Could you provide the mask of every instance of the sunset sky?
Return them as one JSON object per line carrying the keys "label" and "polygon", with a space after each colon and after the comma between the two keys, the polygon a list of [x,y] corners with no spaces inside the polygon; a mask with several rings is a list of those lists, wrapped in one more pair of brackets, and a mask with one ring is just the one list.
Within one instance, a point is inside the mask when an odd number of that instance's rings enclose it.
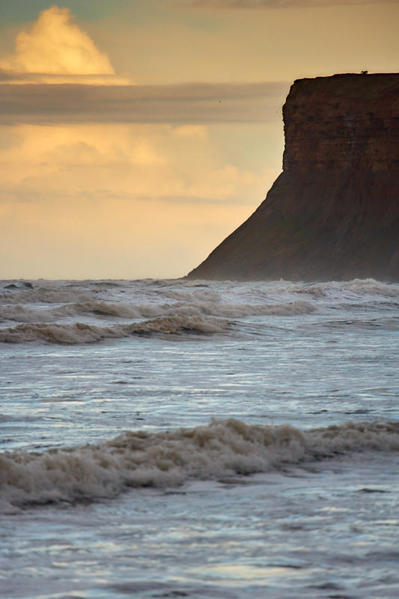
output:
{"label": "sunset sky", "polygon": [[0,278],[127,278],[183,276],[205,258],[211,250],[258,206],[281,169],[283,142],[281,107],[293,79],[345,72],[399,72],[399,0],[69,0],[55,4],[41,0],[0,0],[0,215]]}

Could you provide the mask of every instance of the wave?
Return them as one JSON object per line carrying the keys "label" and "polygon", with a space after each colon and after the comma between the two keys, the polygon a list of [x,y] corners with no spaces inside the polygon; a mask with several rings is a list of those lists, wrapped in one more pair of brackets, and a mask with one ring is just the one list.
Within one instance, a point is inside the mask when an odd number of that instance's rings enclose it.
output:
{"label": "wave", "polygon": [[[0,341],[46,340],[61,343],[93,342],[110,337],[124,337],[130,334],[126,327],[129,323],[119,324],[119,321],[172,318],[207,321],[211,318],[218,319],[243,319],[251,317],[286,317],[310,314],[316,312],[322,315],[341,309],[345,310],[344,320],[350,318],[349,313],[356,312],[397,309],[399,302],[399,285],[384,283],[372,279],[356,280],[343,282],[299,283],[282,281],[241,283],[217,282],[188,282],[183,280],[163,281],[129,281],[105,282],[89,281],[75,282],[37,281],[30,287],[20,284],[10,289],[8,285],[0,290],[0,321],[3,327],[9,326],[13,323],[33,326],[22,328],[4,328],[0,335]],[[117,330],[114,326],[125,327],[125,331]],[[109,327],[103,327],[104,321],[109,321]]]}
{"label": "wave", "polygon": [[87,300],[83,302],[72,303],[57,307],[47,308],[33,308],[29,306],[17,304],[5,305],[0,307],[0,319],[6,321],[13,321],[26,323],[47,322],[52,322],[58,319],[63,318],[72,317],[81,314],[113,318],[117,317],[124,318],[135,318],[157,316],[160,311],[152,306],[136,306],[123,303],[117,303],[101,301]]}
{"label": "wave", "polygon": [[343,289],[351,291],[357,293],[361,293],[373,295],[379,295],[389,297],[399,297],[399,286],[390,283],[386,283],[373,279],[354,279],[354,280],[342,283],[341,285]]}
{"label": "wave", "polygon": [[52,304],[90,300],[91,293],[81,288],[70,288],[64,287],[59,283],[54,282],[52,286],[39,286],[31,288],[22,287],[18,287],[14,289],[7,289],[3,287],[0,293],[0,302],[3,304],[21,304],[44,303]]}
{"label": "wave", "polygon": [[232,475],[245,475],[273,471],[285,471],[291,466],[353,452],[372,451],[399,451],[399,422],[344,424],[305,431],[289,426],[270,426],[250,425],[238,420],[231,419],[224,421],[213,421],[210,425],[159,433],[126,432],[108,442],[76,448],[47,450],[42,453],[20,451],[0,453],[0,507],[4,512],[27,506],[63,502],[93,501],[114,497],[132,487],[153,487],[178,486],[190,480],[221,480]]}
{"label": "wave", "polygon": [[186,303],[182,302],[174,305],[172,309],[184,312],[194,312],[205,315],[212,315],[216,317],[233,318],[242,318],[248,316],[291,316],[309,314],[315,311],[316,307],[308,301],[298,300],[286,302],[264,303],[258,303],[216,302],[200,300],[194,297],[191,301]]}
{"label": "wave", "polygon": [[73,345],[98,342],[107,339],[118,339],[136,335],[148,335],[152,334],[169,335],[177,335],[193,333],[206,334],[222,333],[230,326],[228,321],[210,317],[189,317],[181,315],[153,319],[145,321],[104,327],[78,322],[70,324],[44,324],[40,323],[30,324],[22,324],[12,327],[0,329],[0,342],[7,343],[22,343],[38,341],[43,341],[48,343]]}
{"label": "wave", "polygon": [[301,300],[290,302],[270,304],[251,304],[215,303],[202,301],[198,302],[194,298],[190,301],[185,302],[157,304],[130,304],[119,302],[110,302],[89,300],[46,309],[17,304],[0,306],[0,321],[12,321],[22,323],[37,323],[54,322],[60,319],[82,315],[112,319],[117,318],[125,319],[134,318],[151,318],[176,315],[176,312],[186,317],[203,315],[207,316],[212,315],[216,317],[235,318],[260,315],[281,316],[290,316],[313,313],[316,309],[311,303]]}
{"label": "wave", "polygon": [[297,285],[289,290],[299,293],[311,295],[316,298],[322,298],[332,294],[341,295],[350,294],[354,294],[362,296],[371,296],[391,298],[399,298],[399,286],[391,283],[386,283],[373,279],[354,279],[349,281],[338,282],[334,281],[318,283]]}

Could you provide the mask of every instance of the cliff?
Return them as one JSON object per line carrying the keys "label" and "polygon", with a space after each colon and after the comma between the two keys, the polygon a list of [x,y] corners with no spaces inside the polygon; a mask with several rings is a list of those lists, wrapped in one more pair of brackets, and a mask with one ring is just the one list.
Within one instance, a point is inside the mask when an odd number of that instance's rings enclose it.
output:
{"label": "cliff", "polygon": [[220,244],[201,265],[188,274],[189,278],[251,280],[259,279],[320,280],[371,277],[386,280],[399,280],[399,74],[346,74],[294,81],[283,109],[285,140],[283,171],[273,185],[266,198],[252,216]]}

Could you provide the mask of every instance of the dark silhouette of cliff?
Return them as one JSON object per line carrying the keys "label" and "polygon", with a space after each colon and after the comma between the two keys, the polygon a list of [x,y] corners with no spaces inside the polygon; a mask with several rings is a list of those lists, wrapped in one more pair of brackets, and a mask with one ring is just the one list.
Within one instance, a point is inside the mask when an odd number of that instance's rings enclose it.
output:
{"label": "dark silhouette of cliff", "polygon": [[282,172],[257,210],[213,251],[207,259],[189,274],[190,278],[251,280],[260,279],[321,280],[373,277],[384,280],[399,280],[399,74],[344,74],[294,81],[283,109],[285,145]]}

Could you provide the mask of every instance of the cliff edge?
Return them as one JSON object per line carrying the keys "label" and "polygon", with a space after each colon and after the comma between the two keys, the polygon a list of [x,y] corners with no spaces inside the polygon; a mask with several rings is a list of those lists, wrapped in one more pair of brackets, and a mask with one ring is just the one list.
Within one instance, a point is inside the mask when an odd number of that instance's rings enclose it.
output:
{"label": "cliff edge", "polygon": [[257,210],[213,251],[205,261],[188,274],[189,278],[251,280],[279,279],[296,280],[336,280],[371,277],[383,280],[399,281],[399,74],[345,74],[294,81],[283,109],[285,144],[282,172]]}

